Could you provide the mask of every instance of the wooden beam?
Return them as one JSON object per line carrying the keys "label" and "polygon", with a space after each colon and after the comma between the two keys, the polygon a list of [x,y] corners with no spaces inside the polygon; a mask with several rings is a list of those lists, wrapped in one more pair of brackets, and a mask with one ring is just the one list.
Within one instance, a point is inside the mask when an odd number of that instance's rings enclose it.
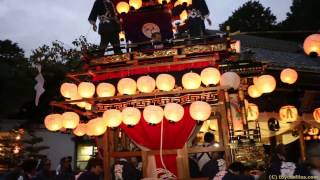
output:
{"label": "wooden beam", "polygon": [[110,163],[110,159],[109,148],[108,137],[108,133],[106,133],[108,132],[104,133],[103,138],[103,154],[104,170],[104,180],[111,180],[111,175],[110,168],[111,170]]}

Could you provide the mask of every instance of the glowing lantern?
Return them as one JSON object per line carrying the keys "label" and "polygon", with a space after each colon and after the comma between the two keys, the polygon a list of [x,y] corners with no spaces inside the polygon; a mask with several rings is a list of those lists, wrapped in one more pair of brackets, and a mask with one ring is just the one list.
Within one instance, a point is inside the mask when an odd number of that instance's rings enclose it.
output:
{"label": "glowing lantern", "polygon": [[88,111],[90,111],[92,108],[92,104],[88,103],[86,103],[84,108]]}
{"label": "glowing lantern", "polygon": [[202,70],[201,75],[201,79],[202,83],[206,85],[206,86],[210,85],[214,85],[218,84],[220,80],[220,75],[221,77],[219,70],[215,68],[209,67],[211,68],[204,68],[206,69]]}
{"label": "glowing lantern", "polygon": [[118,13],[120,14],[124,13],[128,13],[130,9],[130,7],[128,3],[126,2],[125,2],[122,1],[118,3],[116,7]]}
{"label": "glowing lantern", "polygon": [[258,78],[256,86],[260,92],[265,93],[270,93],[274,91],[276,87],[276,81],[274,77],[270,75],[263,75]]}
{"label": "glowing lantern", "polygon": [[311,137],[310,136],[306,136],[305,139],[306,140],[311,140]]}
{"label": "glowing lantern", "polygon": [[240,77],[237,73],[233,72],[227,72],[223,74],[222,75],[220,81],[220,85],[222,86],[226,86],[234,89],[238,89],[240,85]]}
{"label": "glowing lantern", "polygon": [[95,85],[89,82],[81,82],[78,86],[78,92],[79,96],[80,96],[84,98],[89,98],[93,97],[93,96],[95,93]]}
{"label": "glowing lantern", "polygon": [[61,95],[66,98],[71,98],[77,96],[78,91],[77,89],[77,85],[76,85],[72,83],[63,83],[60,88]]}
{"label": "glowing lantern", "polygon": [[121,41],[125,41],[126,37],[125,36],[125,32],[124,31],[120,31],[119,34],[119,40]]}
{"label": "glowing lantern", "polygon": [[95,118],[97,119],[93,119],[88,122],[86,126],[86,134],[89,136],[99,136],[105,133],[107,128],[105,124],[104,125],[104,120],[101,118]]}
{"label": "glowing lantern", "polygon": [[137,87],[140,92],[146,93],[150,93],[154,91],[156,84],[155,80],[152,77],[148,76],[144,76],[140,77],[137,81]]}
{"label": "glowing lantern", "polygon": [[129,4],[132,8],[133,6],[135,10],[139,10],[137,9],[141,8],[142,4],[142,0],[129,0]]}
{"label": "glowing lantern", "polygon": [[182,84],[185,89],[198,89],[201,85],[201,79],[200,75],[196,74],[198,73],[189,72],[189,73],[184,74],[182,78]]}
{"label": "glowing lantern", "polygon": [[18,154],[20,151],[20,149],[17,145],[15,148],[14,146],[13,152],[14,154]]}
{"label": "glowing lantern", "polygon": [[77,136],[84,136],[86,133],[86,124],[80,123],[82,124],[80,124],[73,130],[73,134],[75,134]]}
{"label": "glowing lantern", "polygon": [[174,7],[178,6],[179,4],[180,6],[180,2],[178,1],[177,1],[174,3]]}
{"label": "glowing lantern", "polygon": [[187,3],[188,6],[192,4],[192,0],[178,0],[177,2],[181,3],[179,4]]}
{"label": "glowing lantern", "polygon": [[253,85],[255,85],[256,87],[259,77],[253,77]]}
{"label": "glowing lantern", "polygon": [[175,84],[175,79],[172,75],[166,74],[161,74],[157,76],[156,81],[156,85],[159,90],[166,91],[170,91],[174,88]]}
{"label": "glowing lantern", "polygon": [[314,118],[316,122],[320,123],[320,108],[318,108],[314,110],[313,115]]}
{"label": "glowing lantern", "polygon": [[296,108],[294,106],[288,105],[289,106],[284,106],[280,108],[279,115],[281,120],[287,122],[293,122],[297,120],[298,116],[298,112]]}
{"label": "glowing lantern", "polygon": [[122,113],[123,123],[129,126],[134,126],[138,124],[141,118],[141,114],[140,110],[136,109],[138,108],[130,107],[128,107],[124,109],[123,108]]}
{"label": "glowing lantern", "polygon": [[170,0],[158,0],[159,5],[160,4],[162,4],[166,3],[166,4],[170,3]]}
{"label": "glowing lantern", "polygon": [[308,55],[316,56],[320,56],[320,34],[314,34],[309,36],[305,39],[304,44],[305,45],[303,45],[305,53]]}
{"label": "glowing lantern", "polygon": [[181,120],[183,118],[184,114],[184,109],[180,104],[174,103],[168,103],[170,104],[166,104],[164,110],[164,115],[166,119],[173,122],[177,122]]}
{"label": "glowing lantern", "polygon": [[78,102],[76,105],[81,108],[85,108],[87,104],[87,103],[83,101],[84,102]]}
{"label": "glowing lantern", "polygon": [[117,87],[120,94],[133,95],[136,93],[137,85],[135,81],[136,80],[134,80],[130,78],[125,78],[121,79],[118,83]]}
{"label": "glowing lantern", "polygon": [[317,128],[310,128],[308,131],[308,135],[313,136],[320,134],[319,133],[319,129]]}
{"label": "glowing lantern", "polygon": [[69,129],[73,129],[77,127],[79,123],[80,119],[79,115],[77,113],[71,112],[66,112],[62,114],[62,123],[64,128]]}
{"label": "glowing lantern", "polygon": [[259,109],[257,105],[252,103],[248,103],[247,108],[246,106],[247,114],[247,120],[250,121],[254,121],[258,119],[259,115]]}
{"label": "glowing lantern", "polygon": [[255,85],[252,85],[248,87],[248,93],[250,97],[255,98],[260,97],[262,94],[259,90]]}
{"label": "glowing lantern", "polygon": [[151,124],[157,124],[161,122],[163,120],[164,112],[162,108],[158,106],[150,105],[146,107],[145,108],[143,112],[143,116],[146,122],[150,123]]}
{"label": "glowing lantern", "polygon": [[50,114],[52,115],[47,115],[45,118],[44,123],[46,128],[50,131],[55,131],[59,130],[63,127],[62,120],[63,119],[62,115],[58,114]]}
{"label": "glowing lantern", "polygon": [[96,91],[96,92],[99,98],[100,97],[111,97],[115,95],[115,93],[116,89],[115,89],[114,85],[113,85],[109,83],[102,83],[98,84]]}
{"label": "glowing lantern", "polygon": [[209,104],[205,102],[199,101],[194,101],[190,106],[190,114],[193,119],[199,121],[204,121],[208,119],[210,117],[211,113],[211,108],[210,104]]}
{"label": "glowing lantern", "polygon": [[180,20],[183,22],[187,20],[188,18],[188,14],[186,10],[182,11],[182,13],[180,15]]}
{"label": "glowing lantern", "polygon": [[293,84],[297,81],[298,77],[298,73],[293,69],[287,68],[283,70],[282,71],[280,75],[280,78],[282,82],[289,84]]}
{"label": "glowing lantern", "polygon": [[111,128],[115,128],[119,126],[122,122],[122,115],[120,111],[115,109],[111,109],[106,111],[103,113],[103,119],[106,123],[107,126]]}

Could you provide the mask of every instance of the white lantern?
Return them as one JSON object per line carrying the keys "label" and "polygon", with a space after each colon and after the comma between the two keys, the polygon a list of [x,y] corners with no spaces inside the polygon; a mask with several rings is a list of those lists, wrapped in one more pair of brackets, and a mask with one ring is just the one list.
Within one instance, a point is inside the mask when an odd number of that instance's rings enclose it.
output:
{"label": "white lantern", "polygon": [[257,98],[261,96],[262,94],[259,90],[255,85],[252,85],[248,87],[248,92],[249,96],[253,98]]}
{"label": "white lantern", "polygon": [[84,136],[86,133],[86,124],[82,123],[81,123],[73,130],[73,134],[75,134],[77,136]]}
{"label": "white lantern", "polygon": [[166,91],[172,91],[170,90],[174,89],[175,83],[175,79],[172,75],[168,74],[161,74],[157,76],[156,81],[156,85],[159,90]]}
{"label": "white lantern", "polygon": [[145,93],[152,93],[154,91],[156,84],[155,80],[152,77],[148,76],[144,76],[140,77],[137,81],[137,87],[140,92]]}
{"label": "white lantern", "polygon": [[109,83],[100,83],[97,87],[96,91],[99,98],[100,97],[111,97],[115,95],[116,90],[114,86],[115,85],[113,85]]}
{"label": "white lantern", "polygon": [[150,105],[146,107],[145,108],[143,112],[143,116],[146,122],[150,123],[151,124],[157,124],[161,122],[163,120],[164,112],[162,108],[158,106]]}
{"label": "white lantern", "polygon": [[137,9],[141,8],[142,4],[142,0],[129,0],[129,4],[132,8],[133,6],[135,10],[139,10]]}
{"label": "white lantern", "polygon": [[107,128],[105,124],[104,125],[104,120],[101,118],[95,118],[97,119],[93,119],[88,122],[86,126],[86,134],[89,136],[99,136],[105,133]]}
{"label": "white lantern", "polygon": [[63,127],[67,129],[73,129],[77,127],[79,123],[80,119],[79,115],[77,113],[73,112],[66,112],[62,114],[63,119],[62,120]]}
{"label": "white lantern", "polygon": [[202,83],[206,85],[206,86],[210,85],[214,85],[218,84],[220,80],[220,75],[221,77],[219,70],[215,68],[209,67],[211,68],[204,68],[206,69],[202,70],[201,75],[201,79]]}
{"label": "white lantern", "polygon": [[200,75],[197,75],[199,74],[193,72],[189,72],[189,73],[184,74],[182,78],[182,84],[184,88],[189,90],[194,89],[198,89],[201,85],[201,79]]}
{"label": "white lantern", "polygon": [[88,111],[92,110],[92,104],[88,103],[86,103],[84,108]]}
{"label": "white lantern", "polygon": [[111,128],[115,128],[119,126],[122,122],[122,115],[120,111],[115,109],[111,109],[106,111],[103,113],[103,118],[106,123],[107,126]]}
{"label": "white lantern", "polygon": [[50,131],[55,131],[59,130],[63,127],[62,120],[63,119],[62,115],[58,114],[50,114],[45,117],[44,123],[46,128]]}
{"label": "white lantern", "polygon": [[297,81],[298,77],[298,73],[293,69],[287,68],[283,70],[282,71],[280,75],[280,78],[282,82],[289,84],[293,84]]}
{"label": "white lantern", "polygon": [[136,109],[138,108],[130,107],[128,107],[124,109],[123,108],[122,113],[123,123],[129,126],[134,126],[138,124],[141,118],[141,114],[140,110]]}
{"label": "white lantern", "polygon": [[276,87],[276,81],[274,77],[270,75],[263,75],[258,78],[256,87],[258,88],[260,92],[265,93],[270,93],[274,91]]}
{"label": "white lantern", "polygon": [[80,96],[84,98],[89,98],[93,97],[93,96],[95,93],[95,85],[89,82],[81,82],[78,86],[78,92],[79,96]]}
{"label": "white lantern", "polygon": [[180,104],[174,103],[169,103],[165,105],[164,111],[164,115],[166,119],[173,122],[177,122],[181,120],[183,118],[184,114],[184,109]]}
{"label": "white lantern", "polygon": [[63,83],[60,88],[60,92],[63,97],[67,98],[71,98],[77,96],[78,91],[77,89],[77,85],[76,85],[72,83]]}
{"label": "white lantern", "polygon": [[316,122],[320,123],[320,108],[318,108],[314,110],[313,115],[314,118]]}
{"label": "white lantern", "polygon": [[237,73],[233,72],[227,72],[223,74],[222,75],[220,81],[220,85],[223,86],[230,87],[228,88],[238,89],[240,85],[240,77]]}
{"label": "white lantern", "polygon": [[123,94],[128,95],[134,95],[136,92],[137,87],[136,82],[136,81],[130,78],[125,78],[121,79],[118,83],[117,87],[120,94],[125,95]]}
{"label": "white lantern", "polygon": [[205,102],[200,101],[196,101],[192,103],[190,107],[190,114],[193,119],[199,121],[203,121],[208,120],[211,114],[211,108],[210,104],[209,104]]}
{"label": "white lantern", "polygon": [[126,2],[120,1],[122,2],[120,2],[116,5],[116,9],[119,14],[128,13],[130,9],[130,7],[128,3]]}
{"label": "white lantern", "polygon": [[303,45],[305,53],[308,55],[312,55],[310,54],[315,53],[314,56],[316,56],[320,57],[320,34],[313,34],[309,36],[305,39],[305,40]]}
{"label": "white lantern", "polygon": [[298,111],[294,106],[288,105],[286,106],[284,106],[280,108],[279,115],[281,120],[287,122],[293,122],[297,120],[298,116]]}

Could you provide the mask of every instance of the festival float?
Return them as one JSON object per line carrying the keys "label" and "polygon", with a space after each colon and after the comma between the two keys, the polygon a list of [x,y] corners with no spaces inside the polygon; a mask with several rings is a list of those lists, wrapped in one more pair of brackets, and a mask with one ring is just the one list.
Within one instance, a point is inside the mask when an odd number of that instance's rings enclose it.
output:
{"label": "festival float", "polygon": [[[205,152],[223,152],[225,161],[229,164],[234,161],[240,161],[245,163],[256,162],[264,164],[265,157],[263,144],[272,144],[272,138],[284,135],[288,138],[280,138],[283,143],[289,143],[300,138],[302,159],[305,158],[304,149],[304,139],[312,137],[319,137],[319,129],[320,109],[315,109],[314,114],[315,121],[307,121],[298,114],[297,108],[291,105],[284,106],[276,113],[260,113],[258,106],[246,99],[257,99],[264,94],[270,94],[276,89],[279,78],[266,73],[267,64],[256,61],[243,55],[240,50],[240,41],[232,40],[232,35],[229,31],[205,34],[199,37],[191,37],[182,33],[186,14],[184,10],[179,15],[172,13],[174,8],[184,3],[192,3],[184,0],[172,1],[160,1],[155,4],[150,4],[137,0],[124,1],[112,0],[116,7],[121,24],[121,32],[118,37],[123,41],[122,54],[111,54],[103,56],[96,56],[84,49],[83,59],[86,64],[86,69],[81,72],[72,72],[67,75],[67,81],[61,83],[60,91],[65,100],[61,102],[52,101],[50,105],[59,110],[47,116],[44,121],[46,128],[51,131],[65,131],[70,132],[77,136],[89,136],[95,140],[101,157],[104,161],[105,172],[110,172],[111,165],[116,158],[142,157],[143,178],[178,179],[190,179],[188,157],[193,154]],[[160,49],[146,49],[140,48],[150,39],[153,32],[160,32],[165,43],[164,47]],[[298,78],[298,72],[291,68],[282,70],[280,79],[284,84],[294,84]],[[211,147],[201,147],[193,145],[201,140],[201,135],[209,131],[213,132],[215,136],[215,144]],[[109,173],[105,173],[105,180],[112,178]],[[309,124],[308,128],[303,128],[300,124]]]}

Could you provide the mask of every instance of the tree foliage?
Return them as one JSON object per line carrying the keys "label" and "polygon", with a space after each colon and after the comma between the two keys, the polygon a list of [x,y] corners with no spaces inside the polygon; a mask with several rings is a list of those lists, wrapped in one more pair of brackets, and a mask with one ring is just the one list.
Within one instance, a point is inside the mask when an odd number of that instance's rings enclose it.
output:
{"label": "tree foliage", "polygon": [[230,26],[232,33],[233,31],[237,31],[239,30],[243,32],[265,31],[271,30],[273,29],[276,23],[276,16],[272,14],[269,7],[265,8],[260,2],[256,1],[248,1],[239,8],[233,12],[233,13],[228,19],[228,20],[221,24],[220,25],[220,29],[225,31],[227,26]]}
{"label": "tree foliage", "polygon": [[282,22],[279,25],[282,30],[320,30],[320,13],[319,9],[320,5],[320,1],[318,0],[293,0],[293,4],[290,8],[290,12],[288,13],[287,14],[287,18]]}

